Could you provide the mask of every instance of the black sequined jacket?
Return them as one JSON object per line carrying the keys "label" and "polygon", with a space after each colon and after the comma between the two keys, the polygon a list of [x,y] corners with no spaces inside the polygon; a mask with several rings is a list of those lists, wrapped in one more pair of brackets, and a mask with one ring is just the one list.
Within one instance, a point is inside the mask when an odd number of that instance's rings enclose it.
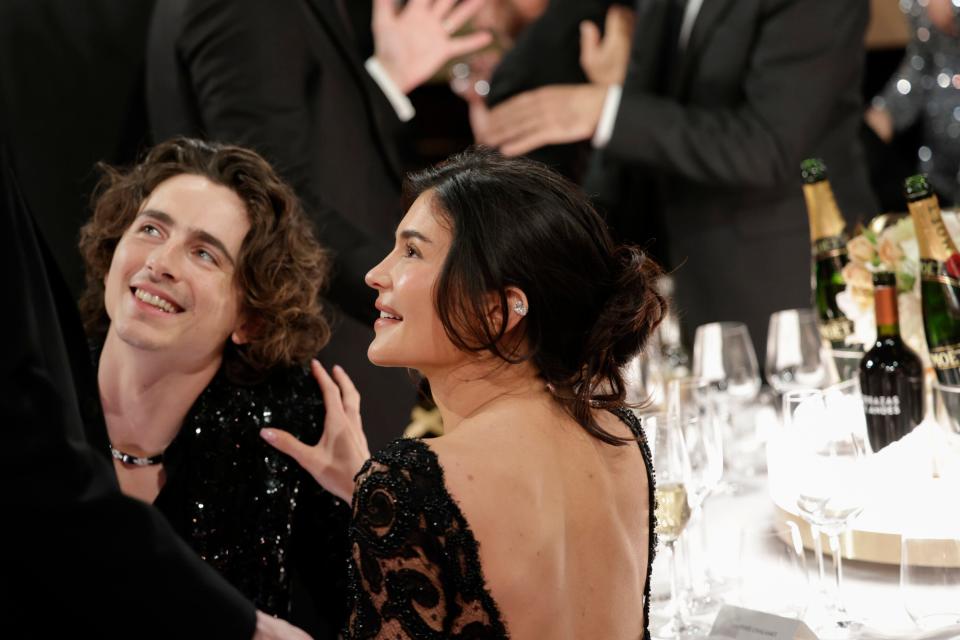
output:
{"label": "black sequined jacket", "polygon": [[[443,470],[435,453],[422,440],[400,439],[374,455],[359,472],[353,500],[353,519],[350,527],[351,551],[349,588],[350,616],[345,635],[349,640],[505,640],[509,635],[501,614],[484,581],[477,542],[462,511],[445,487]],[[655,491],[651,454],[638,419],[625,408],[613,412],[630,427],[639,445],[647,470],[650,511],[648,524],[649,556],[644,592],[644,619],[649,626],[650,575],[656,546]],[[649,630],[644,631],[644,640],[649,640]]]}
{"label": "black sequined jacket", "polygon": [[[182,428],[164,454],[165,483],[154,503],[191,547],[262,610],[291,620],[318,638],[335,638],[345,619],[349,506],[325,491],[290,458],[270,447],[259,436],[259,429],[267,424],[288,430],[306,443],[316,443],[323,428],[324,408],[317,384],[304,368],[280,369],[258,384],[247,386],[230,383],[222,368],[188,411]],[[109,457],[107,434],[102,431],[87,435]]]}

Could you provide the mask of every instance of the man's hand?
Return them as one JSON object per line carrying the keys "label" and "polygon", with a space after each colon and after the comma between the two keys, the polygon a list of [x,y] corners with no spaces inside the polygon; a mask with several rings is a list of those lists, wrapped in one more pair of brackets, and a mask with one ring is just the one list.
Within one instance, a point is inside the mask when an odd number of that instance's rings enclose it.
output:
{"label": "man's hand", "polygon": [[891,114],[885,108],[871,107],[864,113],[864,119],[866,123],[876,134],[883,142],[888,143],[892,141],[894,134],[894,124]]}
{"label": "man's hand", "polygon": [[926,6],[929,19],[934,26],[941,31],[951,36],[958,36],[958,30],[957,5],[949,0],[929,0]]}
{"label": "man's hand", "polygon": [[252,640],[311,640],[311,636],[300,629],[279,618],[275,618],[257,609],[256,616],[256,629]]}
{"label": "man's hand", "polygon": [[607,90],[606,86],[590,84],[576,85],[552,85],[532,90],[518,95],[500,104],[490,111],[482,142],[491,146],[499,147],[502,153],[509,156],[521,155],[546,145],[576,142],[591,139],[600,119]]}
{"label": "man's hand", "polygon": [[405,7],[398,10],[395,0],[374,0],[372,27],[375,45],[375,56],[399,89],[408,93],[431,77],[449,60],[471,53],[488,45],[492,38],[489,32],[478,32],[460,37],[452,37],[480,8],[487,0],[464,0],[458,4],[455,0],[409,0]]}
{"label": "man's hand", "polygon": [[635,13],[629,8],[619,5],[612,5],[606,15],[603,39],[597,25],[587,20],[580,24],[580,64],[591,83],[607,85],[623,83],[626,74],[635,22]]}
{"label": "man's hand", "polygon": [[349,503],[352,499],[354,484],[353,478],[370,455],[360,416],[360,395],[347,374],[339,366],[333,369],[336,383],[315,359],[311,364],[313,374],[321,389],[326,410],[323,434],[315,447],[304,444],[292,435],[279,429],[267,428],[261,430],[261,436],[276,449],[290,456],[314,478],[326,490]]}

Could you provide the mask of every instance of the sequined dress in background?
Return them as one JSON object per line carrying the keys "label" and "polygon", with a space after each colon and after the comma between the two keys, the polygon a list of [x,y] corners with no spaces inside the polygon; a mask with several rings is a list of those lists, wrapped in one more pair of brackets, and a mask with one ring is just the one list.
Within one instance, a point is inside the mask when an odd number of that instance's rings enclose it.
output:
{"label": "sequined dress in background", "polygon": [[[899,132],[910,127],[919,119],[922,123],[922,145],[917,151],[919,171],[927,173],[935,190],[954,205],[960,204],[960,37],[946,33],[931,24],[926,8],[929,0],[900,0],[900,7],[907,16],[911,30],[911,39],[900,67],[887,84],[882,93],[873,100],[873,106],[886,109],[892,116],[895,131]],[[960,0],[952,0],[950,4],[954,14],[954,33],[960,33]]]}
{"label": "sequined dress in background", "polygon": [[[192,406],[176,438],[164,453],[165,482],[154,504],[168,519],[180,536],[203,558],[263,611],[286,618],[309,630],[315,638],[335,638],[345,619],[349,506],[320,488],[294,461],[266,444],[259,436],[259,429],[268,424],[288,430],[304,441],[314,444],[321,434],[325,412],[317,384],[305,369],[297,367],[275,371],[264,381],[248,387],[230,382],[222,368]],[[109,457],[106,432],[87,434],[91,441]]]}

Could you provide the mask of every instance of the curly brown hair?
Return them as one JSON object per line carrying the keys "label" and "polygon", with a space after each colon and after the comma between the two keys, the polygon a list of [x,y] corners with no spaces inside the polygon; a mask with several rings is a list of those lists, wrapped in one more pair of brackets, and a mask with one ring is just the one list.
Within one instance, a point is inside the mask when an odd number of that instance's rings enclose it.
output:
{"label": "curly brown hair", "polygon": [[86,266],[86,288],[79,302],[87,334],[101,339],[110,325],[104,306],[104,281],[119,240],[135,219],[144,201],[160,183],[180,174],[195,174],[233,190],[243,202],[251,225],[239,253],[234,283],[241,295],[240,309],[251,331],[250,341],[240,347],[228,341],[223,355],[227,374],[236,380],[258,379],[278,365],[306,364],[327,342],[331,331],[317,294],[328,282],[331,259],[316,241],[310,225],[293,190],[282,181],[265,159],[249,149],[177,137],[151,148],[141,163],[126,171],[100,164],[102,176],[91,198],[93,216],[80,232],[80,247]]}

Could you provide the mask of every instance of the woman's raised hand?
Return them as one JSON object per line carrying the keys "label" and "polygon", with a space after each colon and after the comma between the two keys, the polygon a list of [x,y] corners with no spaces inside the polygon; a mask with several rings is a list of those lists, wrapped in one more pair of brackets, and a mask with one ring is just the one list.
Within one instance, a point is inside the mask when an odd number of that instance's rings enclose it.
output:
{"label": "woman's raised hand", "polygon": [[360,416],[360,394],[344,370],[338,366],[333,367],[333,379],[317,361],[312,360],[311,370],[320,387],[326,407],[326,414],[323,433],[318,443],[312,446],[303,443],[286,431],[273,428],[263,428],[260,433],[266,441],[280,451],[290,456],[314,478],[326,490],[344,500],[351,502],[354,486],[354,477],[370,455]]}

